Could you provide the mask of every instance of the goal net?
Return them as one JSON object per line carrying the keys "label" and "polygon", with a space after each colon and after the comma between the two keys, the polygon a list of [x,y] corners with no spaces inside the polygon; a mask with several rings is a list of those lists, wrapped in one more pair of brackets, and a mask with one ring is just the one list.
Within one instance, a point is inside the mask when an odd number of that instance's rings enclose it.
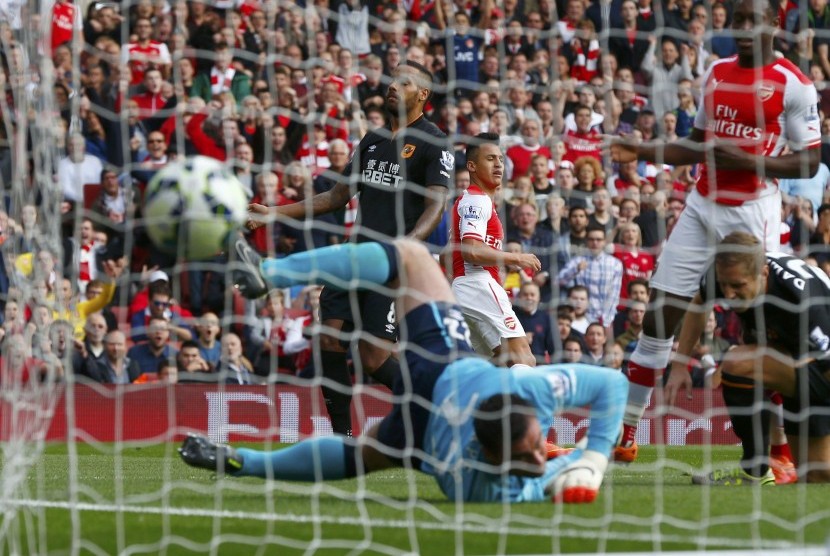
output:
{"label": "goal net", "polygon": [[[744,110],[759,124],[766,156],[819,149],[823,161],[816,173],[804,157],[780,184],[753,181],[757,190],[784,191],[780,238],[791,278],[824,283],[830,270],[827,150],[821,142],[830,72],[826,49],[828,8],[781,1],[776,38],[748,30],[754,42],[747,48],[730,29],[743,2],[536,0],[431,1],[137,0],[109,2],[11,1],[0,4],[0,176],[4,193],[0,219],[0,553],[213,553],[394,554],[686,552],[827,554],[827,486],[801,483],[763,487],[692,485],[692,477],[737,467],[743,453],[722,393],[719,365],[732,347],[753,344],[739,315],[722,301],[706,307],[705,326],[687,361],[694,388],[669,405],[659,377],[633,436],[640,453],[629,465],[610,465],[598,497],[591,505],[470,503],[460,494],[447,497],[433,478],[407,466],[344,481],[295,482],[227,477],[186,466],[176,451],[188,433],[200,433],[214,442],[269,451],[345,432],[356,438],[378,425],[396,404],[418,399],[419,391],[392,396],[384,372],[410,374],[402,353],[421,349],[400,329],[390,362],[384,353],[399,321],[394,309],[350,286],[339,309],[320,305],[320,287],[302,283],[249,302],[234,287],[237,256],[231,251],[194,261],[182,247],[169,254],[150,243],[142,210],[144,191],[156,172],[175,159],[203,154],[231,167],[251,203],[273,208],[306,202],[302,217],[278,219],[238,234],[261,256],[277,259],[340,243],[418,235],[444,267],[448,280],[480,268],[459,254],[457,198],[487,193],[465,151],[478,133],[496,133],[504,159],[484,247],[537,256],[539,268],[505,267],[488,279],[516,312],[496,319],[503,338],[521,327],[537,364],[586,362],[630,375],[646,313],[672,301],[649,305],[650,282],[669,235],[702,202],[722,205],[714,149],[686,163],[670,150],[709,130],[723,140]],[[767,47],[780,58],[786,83],[758,70],[748,84],[726,82],[738,99],[716,116],[704,99],[726,77],[708,81],[712,65],[731,56],[764,56]],[[591,425],[588,410],[574,407],[542,423],[550,443],[573,448]],[[670,290],[696,272],[697,287],[712,259],[689,269],[689,240],[680,241],[661,288]],[[664,146],[624,162],[602,146],[612,137]],[[730,214],[701,211],[703,249],[719,243]],[[409,61],[432,74],[431,92],[423,99],[418,85],[392,75]],[[761,431],[757,415],[788,414],[759,390],[744,412]],[[786,308],[801,328],[828,299],[824,293]],[[820,328],[787,345],[808,346],[802,355],[820,360],[828,339]],[[802,101],[816,88],[818,103],[790,115],[795,81]],[[767,0],[756,0],[754,24],[773,23]],[[304,466],[320,476],[330,463],[317,450]],[[774,456],[787,441],[775,417],[770,424]],[[397,120],[422,101],[427,124]],[[484,298],[460,299],[467,316],[479,314]],[[420,167],[407,162],[421,151],[436,153]],[[314,208],[337,199],[337,210],[314,216]],[[759,308],[758,331],[772,328]],[[370,293],[391,295],[385,286],[371,286]],[[672,335],[658,318],[658,336]],[[718,297],[711,274],[705,290]],[[762,161],[747,176],[767,172]],[[756,378],[764,360],[755,352]],[[367,134],[377,139],[359,152]],[[793,445],[794,460],[808,458]]]}

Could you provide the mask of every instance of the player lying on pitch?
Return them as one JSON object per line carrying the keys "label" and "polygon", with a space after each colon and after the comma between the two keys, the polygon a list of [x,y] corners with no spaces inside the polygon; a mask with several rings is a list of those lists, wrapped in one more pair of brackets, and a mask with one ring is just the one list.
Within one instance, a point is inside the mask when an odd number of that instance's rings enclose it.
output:
{"label": "player lying on pitch", "polygon": [[[241,264],[233,277],[242,294],[255,298],[273,287],[280,288],[299,283],[316,282],[341,288],[367,287],[374,284],[386,284],[397,289],[401,331],[405,343],[403,371],[395,382],[393,406],[388,416],[357,440],[343,437],[310,438],[285,449],[268,452],[217,445],[202,436],[188,436],[179,451],[186,464],[232,475],[310,482],[345,479],[393,467],[413,468],[433,476],[449,499],[471,501],[534,501],[548,498],[571,503],[594,501],[607,467],[609,454],[619,435],[627,393],[627,380],[617,371],[586,365],[515,366],[507,370],[475,356],[469,342],[469,330],[443,273],[425,247],[415,241],[403,239],[390,244],[375,243],[345,244],[262,261],[243,241],[236,245]],[[556,411],[590,405],[590,423],[585,447],[553,460],[547,460],[546,435]]]}

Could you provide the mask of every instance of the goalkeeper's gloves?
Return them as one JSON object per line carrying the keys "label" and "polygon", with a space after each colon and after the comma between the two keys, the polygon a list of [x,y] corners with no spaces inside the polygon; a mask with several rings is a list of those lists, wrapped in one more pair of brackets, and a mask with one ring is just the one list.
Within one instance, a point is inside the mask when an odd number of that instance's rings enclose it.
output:
{"label": "goalkeeper's gloves", "polygon": [[587,450],[582,453],[581,457],[564,468],[553,480],[548,486],[548,491],[554,503],[589,503],[594,501],[602,482],[608,463],[608,458],[599,452],[591,450]]}

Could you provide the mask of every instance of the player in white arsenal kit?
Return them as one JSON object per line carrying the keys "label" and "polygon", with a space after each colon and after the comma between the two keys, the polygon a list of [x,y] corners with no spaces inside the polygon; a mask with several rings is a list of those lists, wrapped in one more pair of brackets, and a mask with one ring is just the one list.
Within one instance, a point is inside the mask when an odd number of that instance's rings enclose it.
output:
{"label": "player in white arsenal kit", "polygon": [[499,147],[499,134],[481,132],[467,148],[467,168],[470,174],[471,184],[462,197],[456,201],[453,213],[452,243],[453,253],[453,277],[452,288],[471,330],[471,344],[477,353],[488,356],[500,356],[505,343],[508,361],[534,366],[537,362],[530,349],[526,334],[517,318],[499,277],[499,266],[509,265],[541,271],[541,263],[534,254],[510,253],[502,251],[504,232],[492,198],[503,181],[504,157]]}
{"label": "player in white arsenal kit", "polygon": [[[702,271],[710,266],[719,241],[732,232],[747,232],[762,240],[767,251],[778,250],[781,200],[776,178],[807,178],[816,174],[820,157],[820,125],[817,109],[817,92],[810,80],[795,65],[777,56],[773,49],[773,37],[778,24],[777,1],[740,0],[735,7],[732,26],[739,54],[713,63],[703,80],[703,98],[689,139],[666,144],[613,142],[610,147],[612,157],[619,163],[642,159],[675,165],[700,164],[699,179],[663,251],[652,281],[652,302],[645,318],[643,334],[629,364],[630,389],[622,439],[615,455],[619,461],[633,461],[636,457],[635,433],[659,374],[668,364],[675,329],[686,313],[688,302],[696,292]],[[677,375],[685,371],[686,363],[680,356],[673,366],[669,382],[680,379]],[[701,315],[689,313],[685,319],[702,319]]]}

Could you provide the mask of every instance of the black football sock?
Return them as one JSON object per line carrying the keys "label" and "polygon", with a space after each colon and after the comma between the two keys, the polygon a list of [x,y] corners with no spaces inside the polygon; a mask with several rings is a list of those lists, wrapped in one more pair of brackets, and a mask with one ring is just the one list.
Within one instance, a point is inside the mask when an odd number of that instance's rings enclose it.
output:
{"label": "black football sock", "polygon": [[[321,388],[334,433],[345,436],[352,436],[351,413],[351,393],[352,383],[347,364],[346,352],[320,351],[320,358],[324,380]],[[348,389],[348,393],[343,392],[343,388],[334,388],[331,382]]]}
{"label": "black football sock", "polygon": [[756,394],[756,383],[752,380],[724,373],[722,377],[722,391],[724,400],[729,412],[735,434],[741,439],[743,452],[741,466],[746,472],[755,477],[760,477],[767,473],[768,467],[768,448],[770,440],[770,410],[760,405],[767,398]]}
{"label": "black football sock", "polygon": [[373,380],[383,385],[392,390],[395,378],[400,374],[401,370],[399,361],[391,356],[373,372],[369,374]]}

